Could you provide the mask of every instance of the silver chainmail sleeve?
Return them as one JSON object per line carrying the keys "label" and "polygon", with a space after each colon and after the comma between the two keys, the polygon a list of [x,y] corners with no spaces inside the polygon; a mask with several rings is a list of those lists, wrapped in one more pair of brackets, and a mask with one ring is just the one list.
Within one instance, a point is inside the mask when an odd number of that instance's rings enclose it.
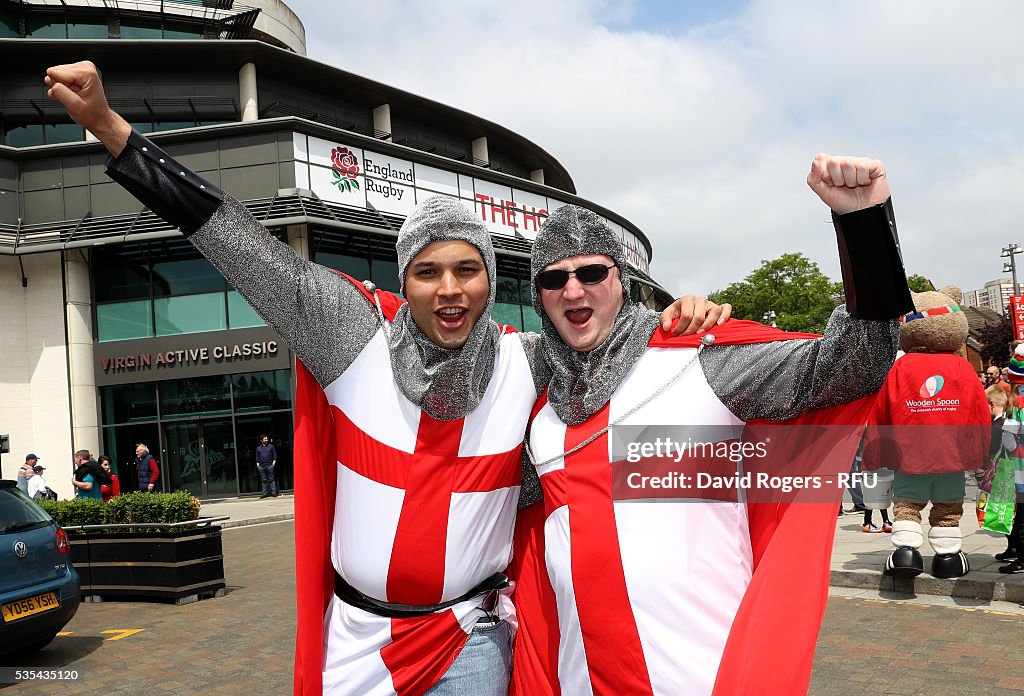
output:
{"label": "silver chainmail sleeve", "polygon": [[327,386],[345,371],[378,330],[378,320],[375,308],[351,282],[327,268],[301,258],[287,245],[273,237],[238,201],[225,194],[224,200],[207,222],[188,238],[287,343],[322,386]]}
{"label": "silver chainmail sleeve", "polygon": [[351,282],[322,266],[302,259],[288,246],[275,238],[237,201],[177,161],[144,136],[133,130],[119,156],[107,158],[106,173],[136,197],[139,201],[179,229],[224,276],[268,324],[278,332],[322,386],[327,386],[343,373],[378,330],[377,310]]}
{"label": "silver chainmail sleeve", "polygon": [[799,339],[738,346],[711,346],[701,353],[700,362],[710,386],[725,406],[740,419],[746,421],[754,419],[787,420],[812,410],[846,403],[875,392],[880,388],[895,359],[899,336],[899,321],[877,321],[854,319],[843,306],[832,313],[822,339]]}

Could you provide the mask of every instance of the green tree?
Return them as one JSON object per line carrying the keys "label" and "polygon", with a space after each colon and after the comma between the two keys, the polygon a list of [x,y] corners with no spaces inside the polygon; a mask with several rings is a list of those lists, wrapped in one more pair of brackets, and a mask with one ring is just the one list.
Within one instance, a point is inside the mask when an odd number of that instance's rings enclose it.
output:
{"label": "green tree", "polygon": [[818,265],[800,253],[787,253],[776,259],[763,261],[760,267],[749,274],[743,281],[731,284],[727,288],[709,294],[709,299],[718,303],[728,302],[733,304],[733,317],[763,322],[774,311],[774,323],[783,330],[822,333],[835,304],[833,298],[843,294],[842,284],[834,282],[821,272]]}
{"label": "green tree", "polygon": [[1009,318],[1003,317],[999,321],[986,323],[979,331],[979,341],[982,345],[981,355],[984,367],[993,364],[1002,367],[1007,365],[1011,356],[1010,346],[1013,339],[1011,324]]}
{"label": "green tree", "polygon": [[919,274],[914,274],[907,277],[908,284],[911,290],[912,291],[918,293],[937,290],[930,280]]}

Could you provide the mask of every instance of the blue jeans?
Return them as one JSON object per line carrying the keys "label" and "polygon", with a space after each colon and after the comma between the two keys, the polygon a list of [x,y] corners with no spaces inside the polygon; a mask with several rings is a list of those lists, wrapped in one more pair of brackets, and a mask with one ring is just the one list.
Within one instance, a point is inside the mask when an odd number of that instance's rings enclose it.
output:
{"label": "blue jeans", "polygon": [[495,626],[475,629],[455,661],[436,684],[424,696],[507,696],[512,665],[512,627],[503,620]]}
{"label": "blue jeans", "polygon": [[258,465],[258,470],[261,483],[261,495],[278,495],[276,480],[274,474],[275,465],[271,464],[266,466]]}

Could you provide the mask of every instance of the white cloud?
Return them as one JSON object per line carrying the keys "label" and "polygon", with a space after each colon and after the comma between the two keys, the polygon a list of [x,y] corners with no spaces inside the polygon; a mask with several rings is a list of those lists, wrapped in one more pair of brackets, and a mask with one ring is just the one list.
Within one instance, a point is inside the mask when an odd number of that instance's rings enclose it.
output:
{"label": "white cloud", "polygon": [[803,182],[816,151],[878,156],[887,162],[908,270],[969,289],[1001,276],[1000,246],[1023,239],[1018,221],[1024,217],[1021,166],[1024,156],[1018,125],[1024,105],[1024,76],[1018,69],[1016,28],[1024,24],[1024,5],[1012,2],[947,3],[874,1],[845,4],[782,0],[754,0],[732,17],[676,35],[617,29],[630,14],[633,3],[560,0],[352,3],[344,6],[296,0],[289,3],[306,25],[309,57],[460,108],[514,129],[558,158],[573,176],[581,196],[612,209],[641,227],[655,246],[654,276],[672,292],[709,291],[745,276],[763,259],[801,250],[838,279],[838,264],[828,213]]}

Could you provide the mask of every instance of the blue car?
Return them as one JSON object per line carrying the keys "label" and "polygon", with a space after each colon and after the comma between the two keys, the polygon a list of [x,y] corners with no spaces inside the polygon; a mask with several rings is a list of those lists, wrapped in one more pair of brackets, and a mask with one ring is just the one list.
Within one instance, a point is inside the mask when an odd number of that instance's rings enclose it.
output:
{"label": "blue car", "polygon": [[70,563],[70,545],[66,534],[41,507],[16,487],[15,481],[0,480],[0,655],[15,652],[25,654],[45,647],[74,616],[81,601],[79,576]]}

